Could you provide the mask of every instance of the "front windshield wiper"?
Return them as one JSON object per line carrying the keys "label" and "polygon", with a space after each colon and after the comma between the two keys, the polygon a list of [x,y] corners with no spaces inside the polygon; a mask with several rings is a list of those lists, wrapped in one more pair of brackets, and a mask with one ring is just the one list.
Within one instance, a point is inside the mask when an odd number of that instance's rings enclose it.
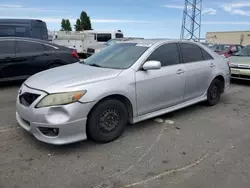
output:
{"label": "front windshield wiper", "polygon": [[99,67],[103,67],[99,65],[94,63],[95,64],[87,64],[90,66]]}
{"label": "front windshield wiper", "polygon": [[95,63],[91,64],[87,64],[83,61],[80,62],[80,63],[91,66],[98,67],[102,67],[103,69],[103,67]]}

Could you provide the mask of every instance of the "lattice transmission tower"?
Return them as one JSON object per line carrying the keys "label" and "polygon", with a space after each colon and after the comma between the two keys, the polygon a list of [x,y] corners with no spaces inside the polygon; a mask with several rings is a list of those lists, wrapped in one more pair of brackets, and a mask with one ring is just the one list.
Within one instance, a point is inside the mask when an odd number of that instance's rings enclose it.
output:
{"label": "lattice transmission tower", "polygon": [[183,14],[183,18],[181,32],[181,37],[179,38],[183,39],[199,41],[200,40],[201,26],[202,5],[202,0],[185,0],[185,4]]}

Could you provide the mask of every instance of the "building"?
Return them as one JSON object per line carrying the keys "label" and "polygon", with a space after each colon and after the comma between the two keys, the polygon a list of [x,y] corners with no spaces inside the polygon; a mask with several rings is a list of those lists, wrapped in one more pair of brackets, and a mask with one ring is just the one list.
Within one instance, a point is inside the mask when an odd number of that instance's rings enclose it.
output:
{"label": "building", "polygon": [[239,44],[244,46],[246,45],[250,45],[250,31],[225,31],[223,32],[207,32],[206,35],[206,42],[210,43],[227,44]]}

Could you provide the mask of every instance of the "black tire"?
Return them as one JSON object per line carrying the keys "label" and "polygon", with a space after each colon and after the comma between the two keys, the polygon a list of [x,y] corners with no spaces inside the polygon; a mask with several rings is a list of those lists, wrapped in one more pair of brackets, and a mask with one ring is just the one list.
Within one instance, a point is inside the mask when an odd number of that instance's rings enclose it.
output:
{"label": "black tire", "polygon": [[207,93],[207,103],[209,106],[213,106],[217,104],[220,98],[222,91],[223,85],[222,87],[222,82],[218,79],[214,79],[210,85]]}
{"label": "black tire", "polygon": [[105,143],[110,142],[116,139],[121,136],[122,132],[123,133],[128,121],[128,113],[127,109],[123,103],[117,100],[113,99],[109,99],[99,103],[92,111],[89,117],[88,116],[87,131],[88,135],[91,140],[98,142]]}

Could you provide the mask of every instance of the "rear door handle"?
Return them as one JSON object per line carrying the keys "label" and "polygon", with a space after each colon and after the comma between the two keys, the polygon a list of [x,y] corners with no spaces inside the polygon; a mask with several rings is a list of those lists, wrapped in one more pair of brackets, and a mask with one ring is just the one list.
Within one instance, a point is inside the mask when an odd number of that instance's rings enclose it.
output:
{"label": "rear door handle", "polygon": [[44,53],[43,56],[49,56],[49,54],[48,53]]}
{"label": "rear door handle", "polygon": [[177,69],[179,70],[175,73],[179,74],[183,74],[185,71],[181,69]]}

